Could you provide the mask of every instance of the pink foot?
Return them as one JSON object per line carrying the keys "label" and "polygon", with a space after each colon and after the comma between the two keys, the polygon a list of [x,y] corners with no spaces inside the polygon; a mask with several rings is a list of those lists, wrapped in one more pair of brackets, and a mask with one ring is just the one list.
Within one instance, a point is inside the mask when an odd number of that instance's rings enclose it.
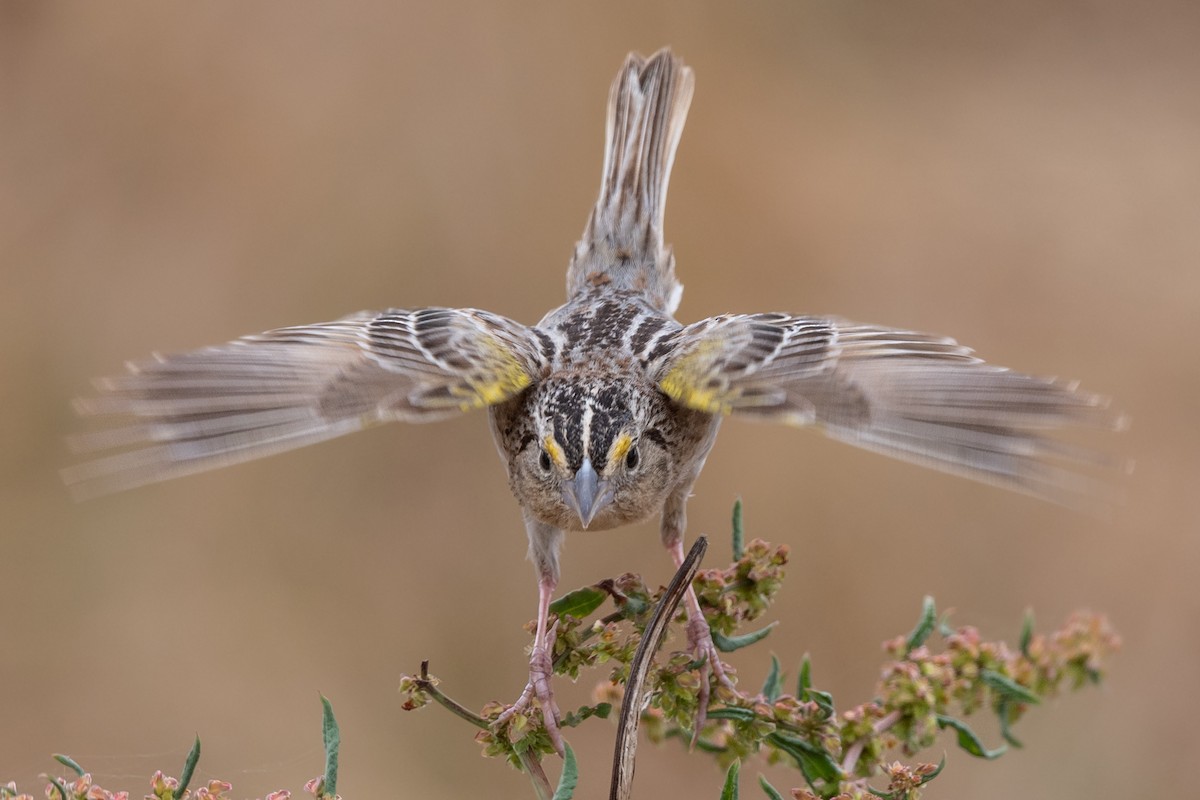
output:
{"label": "pink foot", "polygon": [[[737,691],[720,658],[720,653],[712,639],[711,630],[698,605],[693,592],[689,591],[689,617],[687,628],[689,647],[698,660],[703,661],[700,671],[701,680],[697,696],[698,702],[692,744],[694,745],[707,718],[711,687],[710,675],[715,675],[720,685],[735,693]],[[693,601],[696,605],[696,613],[692,614],[690,606]]]}
{"label": "pink foot", "polygon": [[535,644],[530,656],[529,680],[521,695],[515,703],[497,718],[496,725],[503,725],[515,715],[527,711],[535,699],[542,712],[544,727],[555,749],[561,757],[565,752],[562,735],[558,723],[559,711],[553,695],[551,684],[553,669],[551,654],[553,649],[557,624],[548,630],[545,645]]}

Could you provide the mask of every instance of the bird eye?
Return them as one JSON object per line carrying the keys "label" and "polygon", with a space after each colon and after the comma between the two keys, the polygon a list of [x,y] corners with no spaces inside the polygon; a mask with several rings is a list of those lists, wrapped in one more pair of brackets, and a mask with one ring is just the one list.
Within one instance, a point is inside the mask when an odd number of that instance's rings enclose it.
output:
{"label": "bird eye", "polygon": [[551,469],[551,459],[549,453],[544,449],[540,451],[539,461],[539,465],[542,471],[548,473]]}
{"label": "bird eye", "polygon": [[625,465],[627,470],[632,471],[636,469],[640,462],[640,457],[638,449],[636,445],[631,446],[625,458]]}

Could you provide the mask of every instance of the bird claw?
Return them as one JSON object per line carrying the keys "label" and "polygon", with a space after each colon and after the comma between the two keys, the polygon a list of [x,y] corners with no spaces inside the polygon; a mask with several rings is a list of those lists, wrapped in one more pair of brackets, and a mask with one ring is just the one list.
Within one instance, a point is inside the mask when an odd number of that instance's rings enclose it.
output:
{"label": "bird claw", "polygon": [[520,696],[515,703],[499,715],[494,724],[499,727],[508,722],[512,717],[529,709],[535,699],[542,712],[544,729],[557,753],[561,756],[565,753],[564,742],[559,726],[560,713],[553,695],[551,680],[553,673],[553,664],[551,655],[554,645],[554,635],[557,626],[553,626],[549,632],[548,640],[545,646],[535,646],[531,652],[529,671],[529,680]]}
{"label": "bird claw", "polygon": [[697,661],[701,662],[699,667],[701,680],[697,694],[697,707],[691,744],[693,748],[707,719],[707,714],[711,693],[711,676],[715,675],[719,684],[732,692],[737,692],[733,682],[729,675],[712,638],[710,627],[702,615],[689,617],[687,628],[689,648],[695,655]]}

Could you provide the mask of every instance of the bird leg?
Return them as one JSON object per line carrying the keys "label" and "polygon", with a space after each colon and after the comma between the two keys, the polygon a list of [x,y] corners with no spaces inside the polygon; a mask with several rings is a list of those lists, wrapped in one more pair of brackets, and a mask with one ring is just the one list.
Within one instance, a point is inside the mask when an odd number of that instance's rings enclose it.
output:
{"label": "bird leg", "polygon": [[[711,690],[710,675],[715,675],[720,684],[731,691],[736,692],[733,682],[727,673],[713,640],[710,627],[703,613],[693,586],[689,585],[684,599],[688,621],[687,628],[689,648],[701,663],[696,715],[692,740],[693,747],[706,720]],[[683,534],[686,524],[686,502],[690,488],[690,482],[668,496],[663,510],[661,533],[663,543],[671,553],[677,570],[684,563]]]}
{"label": "bird leg", "polygon": [[564,754],[564,744],[558,723],[559,713],[551,686],[553,671],[552,657],[557,623],[552,627],[548,626],[549,606],[558,581],[549,576],[543,576],[539,581],[539,598],[538,613],[534,643],[530,654],[529,680],[518,700],[497,718],[496,725],[502,725],[518,713],[525,711],[535,698],[542,711],[544,727],[553,745],[560,756]]}
{"label": "bird leg", "polygon": [[[726,671],[712,637],[710,627],[703,613],[693,586],[689,585],[684,600],[688,619],[687,628],[689,647],[698,659],[704,662],[701,668],[701,680],[698,696],[698,706],[693,739],[697,736],[706,719],[708,705],[710,694],[710,674],[715,675],[719,683],[735,693],[736,689]],[[681,536],[669,547],[677,569],[681,566],[685,558]]]}

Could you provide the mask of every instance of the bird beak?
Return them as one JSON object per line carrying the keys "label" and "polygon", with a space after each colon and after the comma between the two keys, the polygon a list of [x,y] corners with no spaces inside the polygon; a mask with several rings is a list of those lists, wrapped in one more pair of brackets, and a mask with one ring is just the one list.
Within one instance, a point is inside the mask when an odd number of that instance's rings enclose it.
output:
{"label": "bird beak", "polygon": [[607,480],[600,480],[589,458],[584,459],[574,478],[565,481],[563,492],[565,502],[577,513],[583,528],[588,528],[598,511],[611,502],[613,495]]}

